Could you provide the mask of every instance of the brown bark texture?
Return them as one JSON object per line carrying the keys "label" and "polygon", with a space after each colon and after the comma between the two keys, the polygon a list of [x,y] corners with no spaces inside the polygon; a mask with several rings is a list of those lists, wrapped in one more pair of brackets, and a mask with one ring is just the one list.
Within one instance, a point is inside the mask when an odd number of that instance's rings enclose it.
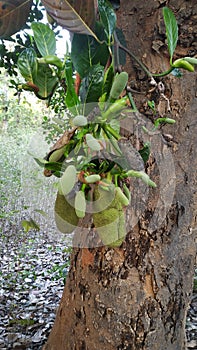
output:
{"label": "brown bark texture", "polygon": [[[136,146],[141,140],[139,125],[152,117],[148,115],[147,100],[155,100],[161,117],[171,106],[170,116],[176,119],[176,124],[163,127],[161,131],[146,136],[151,143],[152,151],[147,167],[147,171],[158,186],[156,190],[150,188],[147,192],[139,186],[131,188],[132,196],[131,207],[126,211],[128,235],[120,248],[94,247],[87,243],[85,247],[74,247],[71,259],[71,266],[54,325],[44,350],[182,350],[186,349],[185,330],[186,315],[192,291],[192,284],[196,251],[195,241],[196,237],[196,199],[197,183],[196,179],[197,157],[197,73],[183,72],[183,77],[179,79],[172,75],[155,80],[162,83],[165,89],[152,88],[146,75],[128,55],[124,69],[128,71],[132,88],[142,93],[133,95],[141,114],[131,115],[121,128],[124,134],[128,133],[130,142]],[[176,0],[166,1],[151,0],[142,2],[137,0],[122,0],[118,14],[118,25],[123,31],[127,41],[127,46],[154,74],[169,69],[169,59],[165,38],[165,30],[162,17],[162,6],[167,5],[172,9],[179,23],[179,41],[175,54],[175,58],[197,54],[197,4],[195,0],[189,1]],[[80,239],[90,240],[90,236],[84,238],[85,234],[81,228],[75,241],[80,245]],[[138,125],[133,121],[138,119]]]}

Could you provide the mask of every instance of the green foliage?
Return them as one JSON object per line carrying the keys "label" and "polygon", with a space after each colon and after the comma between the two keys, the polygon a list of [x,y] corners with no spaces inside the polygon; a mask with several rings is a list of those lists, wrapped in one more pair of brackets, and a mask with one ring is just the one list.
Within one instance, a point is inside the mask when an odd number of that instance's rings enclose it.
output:
{"label": "green foliage", "polygon": [[166,29],[166,33],[168,45],[168,48],[170,56],[170,61],[172,64],[172,58],[177,44],[178,38],[178,27],[176,19],[173,13],[168,7],[164,7],[163,10],[163,15]]}
{"label": "green foliage", "polygon": [[98,6],[101,22],[103,26],[106,36],[108,40],[108,44],[110,44],[110,41],[114,32],[116,25],[116,16],[112,6],[108,1],[109,0],[98,0]]}
{"label": "green foliage", "polygon": [[[23,33],[21,32],[17,33],[16,35],[6,39],[6,42],[5,40],[1,40],[0,45],[0,67],[1,67],[5,68],[9,75],[13,76],[17,76],[18,75],[17,66],[17,60],[19,55],[24,49],[25,48],[29,48],[32,44],[31,37],[27,34],[26,30],[30,29],[31,22],[36,21],[34,20],[39,21],[43,19],[43,10],[42,12],[43,7],[41,6],[39,1],[34,1],[26,24],[23,28]],[[9,48],[11,47],[12,49]]]}
{"label": "green foliage", "polygon": [[139,150],[139,152],[145,164],[148,160],[150,155],[151,149],[150,149],[151,147],[150,142],[146,142],[143,147],[143,148]]}
{"label": "green foliage", "polygon": [[[86,35],[74,34],[72,42],[71,53],[71,58],[75,69],[80,75],[83,79],[87,74],[90,68],[94,65],[100,64],[104,67],[106,64],[109,57],[109,52],[107,44],[105,42],[99,43],[94,37]],[[100,38],[101,42],[106,39],[105,33],[101,24],[102,23],[96,23],[96,27],[95,31]],[[80,51],[80,56],[79,54]]]}
{"label": "green foliage", "polygon": [[[46,64],[38,64],[38,69],[37,74],[35,78],[34,83],[36,87],[36,93],[35,93],[37,97],[43,99],[47,99],[52,95],[55,88],[58,82],[58,78],[55,76],[54,75],[53,70]],[[38,87],[38,92],[37,90]]]}
{"label": "green foliage", "polygon": [[38,50],[41,56],[54,55],[55,55],[56,51],[56,40],[54,32],[49,28],[49,26],[42,23],[39,23],[35,22],[31,24],[31,27],[33,31],[33,36]]}
{"label": "green foliage", "polygon": [[93,65],[89,70],[87,73],[86,77],[83,78],[80,89],[80,96],[82,103],[84,103],[97,102],[102,93],[103,82],[104,72],[104,67],[98,64],[99,65]]}
{"label": "green foliage", "polygon": [[24,230],[25,233],[26,231],[26,233],[31,229],[38,231],[40,230],[40,228],[36,222],[31,218],[29,219],[31,220],[23,220],[22,219],[21,224]]}
{"label": "green foliage", "polygon": [[35,50],[32,47],[21,52],[21,54],[20,54],[17,62],[18,64],[18,69],[19,69],[21,74],[25,79],[28,83],[29,82],[33,83],[38,71],[38,66],[36,58],[37,58]]}
{"label": "green foliage", "polygon": [[163,7],[163,15],[166,31],[167,40],[169,53],[170,57],[170,69],[162,73],[158,74],[153,74],[153,76],[164,76],[172,72],[175,76],[180,77],[181,75],[178,69],[181,68],[186,70],[192,72],[194,71],[194,67],[197,63],[197,59],[193,57],[186,57],[180,58],[176,60],[173,63],[173,58],[174,52],[176,48],[178,39],[178,26],[177,21],[171,9],[167,7]]}
{"label": "green foliage", "polygon": [[[68,56],[66,60],[65,67],[65,82],[67,87],[66,90],[65,100],[65,104],[68,108],[73,107],[74,107],[75,110],[75,107],[79,105],[80,101],[79,102],[79,98],[75,90],[74,85],[73,69],[73,65],[71,60],[69,56]],[[77,112],[77,107],[76,110]],[[72,110],[73,112],[73,109]]]}
{"label": "green foliage", "polygon": [[[32,23],[32,27],[34,34],[34,38],[36,46],[38,50],[43,57],[44,61],[40,61],[34,49],[30,48],[25,49],[19,56],[18,61],[18,68],[21,74],[25,79],[27,83],[22,85],[22,87],[30,91],[34,91],[37,96],[42,99],[48,99],[52,95],[55,88],[58,82],[58,66],[57,69],[56,75],[54,75],[54,71],[47,62],[52,57],[47,55],[54,55],[56,50],[56,41],[54,31],[46,25],[42,23]],[[53,61],[50,60],[50,63],[57,66],[57,64],[54,64],[54,56],[52,56]],[[57,61],[61,63],[61,62],[57,57]]]}

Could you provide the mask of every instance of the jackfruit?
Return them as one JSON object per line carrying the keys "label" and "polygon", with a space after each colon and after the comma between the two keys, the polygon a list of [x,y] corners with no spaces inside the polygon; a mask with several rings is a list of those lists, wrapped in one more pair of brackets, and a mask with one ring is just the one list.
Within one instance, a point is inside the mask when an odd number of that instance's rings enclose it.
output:
{"label": "jackfruit", "polygon": [[74,198],[68,202],[65,196],[63,195],[58,192],[57,195],[55,203],[55,219],[56,225],[60,232],[67,234],[72,233],[76,227],[78,223],[79,219],[76,214],[74,206]]}
{"label": "jackfruit", "polygon": [[102,190],[99,186],[95,186],[94,195],[94,199],[96,202],[95,208],[97,209],[93,214],[93,221],[100,238],[102,240],[103,244],[112,247],[119,247],[122,243],[126,235],[125,220],[122,203],[121,203],[118,192],[112,188],[110,195],[108,191]]}

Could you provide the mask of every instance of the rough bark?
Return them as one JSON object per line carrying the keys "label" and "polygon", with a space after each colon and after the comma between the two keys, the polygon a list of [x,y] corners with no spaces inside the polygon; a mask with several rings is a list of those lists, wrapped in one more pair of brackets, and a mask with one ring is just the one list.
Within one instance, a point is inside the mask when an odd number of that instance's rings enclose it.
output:
{"label": "rough bark", "polygon": [[[167,97],[170,103],[172,116],[176,119],[176,125],[166,126],[161,130],[163,134],[150,136],[153,147],[152,161],[148,163],[148,171],[158,184],[158,189],[142,195],[141,200],[127,211],[127,219],[128,233],[125,241],[121,247],[112,249],[106,247],[90,248],[75,248],[72,253],[70,270],[53,329],[45,346],[44,350],[96,350],[100,349],[111,350],[184,350],[186,346],[185,337],[185,320],[192,290],[193,269],[196,253],[195,240],[197,183],[196,178],[197,116],[197,73],[185,73],[181,79],[171,76],[162,79]],[[197,9],[196,1],[159,1],[153,0],[145,2],[122,0],[118,16],[119,25],[125,34],[129,48],[154,72],[168,69],[168,57],[161,15],[161,7],[168,3],[175,13],[180,25],[180,38],[176,56],[195,54],[197,49],[195,40]],[[130,79],[135,89],[146,91],[146,95],[136,95],[136,102],[141,111],[146,115],[146,105],[142,103],[148,98],[158,100],[161,110],[163,100],[157,91],[147,92],[148,84],[147,78],[138,66],[128,57],[125,69],[130,72]],[[137,138],[132,126],[129,131],[131,141]],[[83,238],[83,229],[76,239]],[[139,198],[135,190],[133,198]],[[169,154],[170,163],[166,162]],[[139,219],[135,222],[134,215]],[[165,160],[161,169],[163,158]]]}

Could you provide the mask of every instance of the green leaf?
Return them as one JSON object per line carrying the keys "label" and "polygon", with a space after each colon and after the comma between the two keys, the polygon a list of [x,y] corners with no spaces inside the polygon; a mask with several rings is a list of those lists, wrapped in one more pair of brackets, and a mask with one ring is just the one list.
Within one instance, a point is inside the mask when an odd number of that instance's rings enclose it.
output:
{"label": "green leaf", "polygon": [[34,80],[34,83],[39,89],[37,96],[40,98],[46,99],[50,96],[51,96],[58,82],[58,78],[55,76],[54,75],[52,69],[46,64],[39,64],[38,62],[38,68],[37,75]]}
{"label": "green leaf", "polygon": [[40,214],[44,217],[48,217],[48,214],[44,211],[40,209],[34,209],[34,212],[36,212]]}
{"label": "green leaf", "polygon": [[80,95],[82,103],[97,102],[102,93],[103,80],[104,74],[104,67],[99,65],[98,65],[91,67],[87,76],[81,81]]}
{"label": "green leaf", "polygon": [[98,6],[100,17],[101,22],[103,25],[108,40],[109,45],[111,41],[111,37],[115,29],[116,25],[116,15],[114,11],[112,6],[108,0],[98,0]]}
{"label": "green leaf", "polygon": [[36,53],[32,48],[28,48],[23,51],[22,52],[19,56],[17,64],[20,72],[27,82],[33,82],[35,77],[37,73],[37,58]]}
{"label": "green leaf", "polygon": [[[75,69],[79,74],[81,78],[85,77],[90,67],[94,65],[99,64],[105,66],[109,57],[109,51],[105,42],[101,44],[92,37],[85,35],[74,34],[72,42],[71,55],[71,59],[73,63]],[[101,25],[97,22],[95,31],[101,40],[106,39],[105,34]]]}
{"label": "green leaf", "polygon": [[47,162],[45,166],[45,170],[46,169],[59,173],[59,175],[61,174],[63,170],[63,166],[62,163],[58,162]]}
{"label": "green leaf", "polygon": [[41,58],[39,60],[40,63],[44,63],[56,66],[57,68],[61,70],[63,67],[62,61],[55,55],[48,55],[44,56]]}
{"label": "green leaf", "polygon": [[[70,107],[77,106],[79,103],[79,99],[75,91],[74,85],[73,72],[73,67],[72,63],[70,59],[69,58],[66,62],[65,71],[66,85],[67,85],[65,101],[68,108]],[[73,110],[72,111],[73,113]]]}
{"label": "green leaf", "polygon": [[[120,28],[116,28],[115,31],[118,41],[120,42],[123,47],[127,48],[127,43],[123,32]],[[119,64],[123,66],[126,64],[126,52],[124,50],[120,49],[119,50],[118,54],[119,56]],[[114,47],[111,48],[114,49]]]}
{"label": "green leaf", "polygon": [[163,10],[163,15],[166,29],[166,33],[168,45],[168,48],[170,56],[170,63],[172,63],[172,58],[177,44],[178,36],[178,27],[176,19],[173,13],[168,7],[164,7]]}
{"label": "green leaf", "polygon": [[35,22],[31,24],[32,31],[33,29],[34,38],[37,47],[41,55],[41,56],[54,55],[55,55],[56,49],[56,40],[54,32],[52,31],[48,25],[41,23]]}
{"label": "green leaf", "polygon": [[114,77],[114,68],[112,63],[105,72],[104,77],[104,83],[102,89],[102,94],[106,94],[106,100],[108,97],[110,92]]}
{"label": "green leaf", "polygon": [[25,233],[26,233],[31,229],[35,229],[33,230],[39,231],[40,229],[40,228],[36,222],[31,218],[30,220],[22,220],[21,224],[24,229]]}
{"label": "green leaf", "polygon": [[[35,161],[39,166],[44,167],[45,167],[45,166],[48,162],[48,161],[42,158],[37,158],[33,157]],[[30,155],[32,155],[31,152]]]}
{"label": "green leaf", "polygon": [[139,150],[139,152],[145,164],[148,160],[150,155],[150,142],[146,142],[143,147],[143,148]]}

